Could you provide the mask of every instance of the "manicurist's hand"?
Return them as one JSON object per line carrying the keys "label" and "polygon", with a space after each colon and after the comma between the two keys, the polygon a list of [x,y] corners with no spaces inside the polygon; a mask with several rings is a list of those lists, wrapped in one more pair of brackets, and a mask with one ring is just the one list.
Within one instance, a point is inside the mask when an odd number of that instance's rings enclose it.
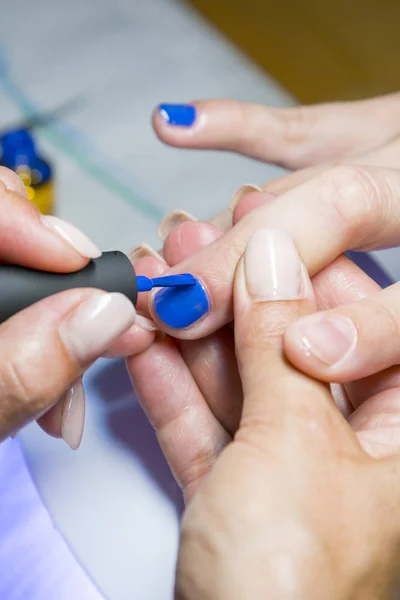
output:
{"label": "manicurist's hand", "polygon": [[[79,446],[84,424],[84,394],[81,379],[83,372],[96,359],[108,351],[121,352],[128,339],[131,348],[133,337],[138,351],[153,342],[154,330],[140,328],[140,318],[135,326],[136,311],[129,300],[120,294],[110,294],[91,289],[79,289],[65,292],[48,298],[22,311],[0,325],[0,442],[34,419],[51,435],[64,438],[67,444],[75,449]],[[52,216],[42,216],[26,196],[24,187],[18,176],[6,169],[0,167],[0,262],[21,265],[32,268],[57,272],[68,272],[81,269],[93,258],[100,256],[100,252],[88,238],[71,224]]]}
{"label": "manicurist's hand", "polygon": [[362,448],[355,433],[337,409],[327,386],[296,370],[284,357],[284,332],[300,319],[310,319],[315,307],[311,283],[291,237],[281,230],[261,229],[251,237],[236,270],[233,297],[235,328],[235,346],[243,392],[243,409],[236,435],[220,455],[199,487],[183,518],[176,586],[176,600],[237,600],[271,598],[277,599],[380,600],[392,598],[399,556],[400,512],[399,458],[372,459]]}

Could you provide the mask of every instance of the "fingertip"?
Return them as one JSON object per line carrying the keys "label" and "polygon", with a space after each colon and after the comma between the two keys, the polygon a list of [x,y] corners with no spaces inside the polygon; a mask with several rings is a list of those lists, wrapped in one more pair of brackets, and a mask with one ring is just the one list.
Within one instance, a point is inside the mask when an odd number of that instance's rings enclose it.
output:
{"label": "fingertip", "polygon": [[232,220],[234,225],[246,216],[250,212],[270,201],[276,198],[276,194],[268,192],[252,191],[246,186],[247,189],[241,194],[233,207],[233,215]]}
{"label": "fingertip", "polygon": [[165,143],[172,146],[182,146],[189,145],[202,122],[202,116],[197,103],[182,104],[160,103],[154,110],[152,114],[152,124],[155,132],[159,139]]}
{"label": "fingertip", "polygon": [[212,243],[221,236],[221,232],[219,228],[212,224],[198,221],[186,221],[173,228],[165,240],[163,251],[166,260],[170,266],[174,266],[194,254],[199,250]]}
{"label": "fingertip", "polygon": [[153,321],[141,315],[137,315],[136,320],[132,327],[120,337],[104,355],[107,358],[120,358],[138,355],[147,350],[153,344],[157,337],[158,333],[157,327]]}
{"label": "fingertip", "polygon": [[357,344],[358,335],[354,323],[346,317],[336,316],[329,317],[323,313],[316,313],[300,319],[288,327],[284,334],[284,350],[287,357],[296,367],[308,374],[325,381],[333,381],[339,383],[349,381],[350,378],[360,376],[357,358],[352,356]]}

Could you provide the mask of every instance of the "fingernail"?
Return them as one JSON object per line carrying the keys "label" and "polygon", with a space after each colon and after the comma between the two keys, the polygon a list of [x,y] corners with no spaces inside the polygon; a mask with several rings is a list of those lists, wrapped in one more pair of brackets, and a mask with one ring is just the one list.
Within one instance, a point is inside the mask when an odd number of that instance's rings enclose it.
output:
{"label": "fingernail", "polygon": [[141,315],[137,314],[136,317],[134,325],[141,327],[143,329],[150,331],[155,331],[157,328],[156,324],[151,320]]}
{"label": "fingernail", "polygon": [[177,126],[188,127],[192,126],[196,119],[196,110],[195,106],[184,104],[172,104],[164,103],[159,105],[159,111],[162,117],[166,123],[173,126]]}
{"label": "fingernail", "polygon": [[299,341],[303,350],[306,354],[311,355],[319,361],[329,366],[333,366],[346,358],[353,350],[357,343],[357,331],[353,322],[349,319],[345,317],[326,317],[321,314],[318,314],[307,317],[305,317],[293,326],[293,333]]}
{"label": "fingernail", "polygon": [[59,333],[68,352],[78,363],[85,365],[103,354],[114,340],[125,331],[134,323],[136,314],[135,308],[128,298],[119,293],[103,294],[98,293],[88,301],[82,304],[60,325]]}
{"label": "fingernail", "polygon": [[62,412],[61,425],[61,433],[62,437],[68,446],[73,450],[77,450],[80,445],[83,433],[85,416],[85,397],[83,385],[80,378],[65,395]]}
{"label": "fingernail", "polygon": [[194,285],[185,287],[167,288],[163,288],[154,295],[154,308],[157,315],[165,324],[174,329],[180,329],[188,327],[203,317],[209,311],[210,305],[207,292],[201,282],[198,279]]}
{"label": "fingernail", "polygon": [[284,231],[273,229],[260,229],[251,238],[247,246],[244,257],[245,276],[249,295],[256,301],[287,300],[295,300],[305,297],[306,290],[305,286],[303,266],[295,245],[290,236]]}
{"label": "fingernail", "polygon": [[174,210],[167,215],[167,216],[163,218],[159,225],[158,230],[158,234],[161,240],[164,241],[176,226],[184,222],[191,221],[197,221],[198,219],[187,212],[182,210]]}
{"label": "fingernail", "polygon": [[251,184],[246,184],[241,186],[234,195],[229,205],[230,209],[233,211],[242,199],[247,195],[253,192],[262,192],[262,188],[258,186]]}
{"label": "fingernail", "polygon": [[163,256],[153,249],[150,245],[146,243],[142,243],[129,252],[129,258],[132,264],[133,264],[141,258],[148,256],[151,256],[165,263]]}
{"label": "fingernail", "polygon": [[49,215],[42,215],[41,218],[43,224],[61,237],[74,248],[74,250],[84,257],[92,259],[97,258],[101,256],[101,251],[93,244],[89,238],[73,225],[57,217]]}

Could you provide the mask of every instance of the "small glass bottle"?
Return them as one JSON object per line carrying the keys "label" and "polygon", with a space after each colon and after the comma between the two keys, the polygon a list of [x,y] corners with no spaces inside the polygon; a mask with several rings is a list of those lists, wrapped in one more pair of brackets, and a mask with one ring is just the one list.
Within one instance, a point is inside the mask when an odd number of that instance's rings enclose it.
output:
{"label": "small glass bottle", "polygon": [[52,167],[47,160],[40,155],[37,151],[35,143],[30,131],[23,129],[6,131],[0,138],[0,164],[13,170],[19,175],[25,185],[28,197],[39,209],[44,214],[53,214],[55,201],[53,173]]}

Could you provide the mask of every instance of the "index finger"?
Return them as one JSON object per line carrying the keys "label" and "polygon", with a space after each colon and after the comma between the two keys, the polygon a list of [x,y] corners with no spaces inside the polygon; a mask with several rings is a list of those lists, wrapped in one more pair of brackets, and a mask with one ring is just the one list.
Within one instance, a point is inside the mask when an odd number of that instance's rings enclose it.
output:
{"label": "index finger", "polygon": [[199,280],[193,288],[163,289],[151,295],[150,310],[154,319],[164,331],[175,337],[190,339],[206,336],[232,320],[232,283],[236,266],[248,240],[254,232],[263,227],[283,229],[293,238],[310,275],[314,275],[350,248],[363,250],[393,245],[400,239],[400,172],[390,169],[339,166],[331,169],[276,198],[271,199],[249,213],[227,233],[166,273],[190,272]]}
{"label": "index finger", "polygon": [[22,182],[16,174],[6,168],[0,168],[0,262],[6,262],[43,270],[62,272],[74,271],[83,268],[90,259],[99,257],[102,253],[82,232],[71,224],[55,216],[42,215],[33,203],[29,200],[25,194]]}

